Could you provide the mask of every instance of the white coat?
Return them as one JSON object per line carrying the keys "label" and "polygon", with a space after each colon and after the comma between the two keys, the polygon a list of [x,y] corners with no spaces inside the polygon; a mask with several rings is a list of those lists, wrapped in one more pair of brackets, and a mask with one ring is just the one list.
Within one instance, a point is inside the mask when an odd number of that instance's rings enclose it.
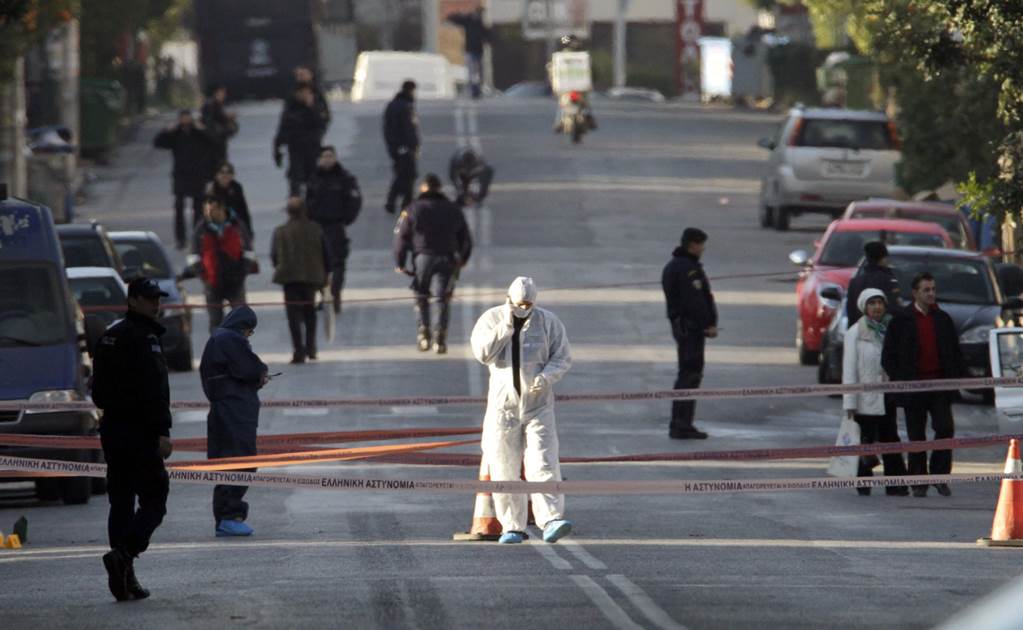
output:
{"label": "white coat", "polygon": [[[876,333],[867,326],[867,317],[863,316],[851,327],[845,333],[844,339],[842,384],[865,384],[886,382],[888,379],[881,365],[881,356],[883,341],[877,337]],[[880,416],[885,414],[884,395],[881,391],[843,395],[843,409],[851,410],[860,415]]]}
{"label": "white coat", "polygon": [[[478,320],[471,335],[471,346],[475,358],[490,369],[488,403],[483,425],[482,448],[493,481],[518,480],[522,471],[527,481],[561,480],[555,419],[553,386],[571,367],[570,349],[564,325],[552,312],[535,306],[520,332],[520,396],[514,387],[512,364],[513,319],[508,304],[488,309]],[[525,531],[527,513],[526,496],[494,493],[495,511],[505,531]],[[564,495],[534,494],[532,498],[535,520],[542,529],[549,521],[563,519]],[[529,389],[539,375],[544,377],[544,386],[534,393]]]}

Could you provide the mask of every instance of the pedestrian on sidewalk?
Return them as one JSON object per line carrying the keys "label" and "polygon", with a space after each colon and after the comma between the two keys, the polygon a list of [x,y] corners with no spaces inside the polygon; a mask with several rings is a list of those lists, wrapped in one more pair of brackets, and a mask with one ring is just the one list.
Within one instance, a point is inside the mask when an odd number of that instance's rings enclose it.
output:
{"label": "pedestrian on sidewalk", "polygon": [[871,241],[864,244],[864,249],[865,264],[857,270],[850,282],[847,291],[846,311],[848,326],[852,327],[861,316],[863,312],[858,308],[860,292],[868,288],[880,289],[885,295],[889,311],[901,307],[901,292],[894,272],[888,263],[888,251],[886,245],[879,241]]}
{"label": "pedestrian on sidewalk", "polygon": [[449,176],[457,194],[455,202],[459,205],[464,207],[471,204],[478,206],[482,204],[488,193],[493,178],[494,170],[479,153],[469,147],[464,147],[457,150],[453,155],[449,163]]}
{"label": "pedestrian on sidewalk", "polygon": [[[396,271],[413,277],[412,288],[416,297],[417,331],[417,346],[420,351],[428,351],[432,345],[437,354],[445,354],[450,305],[459,270],[467,264],[472,250],[471,234],[461,208],[449,200],[442,192],[443,185],[437,174],[426,174],[420,189],[421,193],[415,202],[401,212],[394,230],[393,249]],[[431,330],[430,300],[431,294],[438,307],[436,328]],[[412,253],[412,269],[407,268],[408,256]]]}
{"label": "pedestrian on sidewalk", "polygon": [[247,274],[258,272],[258,265],[252,250],[251,240],[245,227],[237,218],[227,210],[225,198],[211,195],[204,201],[204,218],[195,228],[192,244],[192,253],[189,257],[185,277],[199,276],[203,282],[211,334],[224,320],[223,304],[226,300],[233,308],[245,303],[245,282]]}
{"label": "pedestrian on sidewalk", "polygon": [[220,164],[215,173],[213,180],[206,185],[205,196],[218,196],[224,199],[229,213],[237,217],[247,230],[251,239],[255,238],[251,216],[243,188],[235,177],[235,170],[233,164],[227,160]]}
{"label": "pedestrian on sidewalk", "polygon": [[313,90],[309,84],[301,83],[295,86],[291,98],[285,101],[273,143],[273,158],[277,167],[281,168],[283,158],[280,147],[288,146],[288,161],[287,176],[289,183],[289,194],[293,196],[302,195],[307,181],[315,169],[320,150],[320,143],[325,131],[324,122],[316,110]]}
{"label": "pedestrian on sidewalk", "polygon": [[307,185],[306,202],[310,218],[323,227],[330,260],[329,267],[333,312],[339,316],[341,309],[341,292],[344,284],[347,258],[350,250],[350,242],[345,229],[354,223],[362,207],[362,196],[357,179],[340,164],[333,146],[324,146],[321,150],[317,166]]}
{"label": "pedestrian on sidewalk", "polygon": [[[538,291],[532,278],[519,276],[510,284],[505,303],[487,310],[475,324],[471,337],[473,357],[488,367],[490,375],[487,408],[483,426],[482,449],[493,481],[518,481],[521,472],[529,482],[561,481],[557,428],[555,423],[553,387],[571,367],[570,349],[564,324],[551,312],[536,306]],[[546,542],[553,543],[571,532],[572,523],[564,518],[564,496],[547,493],[535,493],[531,495],[533,514]],[[504,530],[498,542],[506,544],[520,543],[524,540],[527,517],[526,495],[522,494],[493,493],[495,512]]]}
{"label": "pedestrian on sidewalk", "polygon": [[492,40],[492,31],[486,24],[484,20],[484,8],[478,4],[472,11],[461,13],[452,13],[446,16],[447,21],[462,28],[464,32],[464,54],[470,89],[471,98],[478,99],[482,96],[484,45]]}
{"label": "pedestrian on sidewalk", "polygon": [[163,463],[173,451],[169,435],[172,419],[170,410],[168,373],[160,338],[166,331],[156,320],[160,307],[160,297],[168,297],[155,281],[140,276],[129,284],[126,316],[106,330],[96,344],[91,385],[92,400],[103,412],[100,434],[107,470],[107,492],[110,505],[108,524],[110,551],[103,556],[110,591],[118,601],[144,599],[150,594],[137,580],[134,570],[134,560],[147,549],[152,535],[165,517],[170,478]]}
{"label": "pedestrian on sidewalk", "polygon": [[[844,338],[842,384],[874,384],[888,381],[887,377],[881,365],[881,357],[885,336],[892,317],[887,311],[887,297],[882,290],[875,288],[866,288],[859,294],[857,310],[865,315],[846,330]],[[900,442],[897,426],[896,409],[890,395],[880,392],[843,394],[843,407],[848,417],[859,424],[862,444]],[[901,453],[882,454],[885,476],[901,476],[906,474],[906,465]],[[868,477],[873,475],[869,457],[860,456],[857,476]],[[886,486],[886,495],[908,496],[910,490],[905,486]],[[859,495],[869,495],[871,488],[857,488]]]}
{"label": "pedestrian on sidewalk", "polygon": [[[891,381],[904,381],[960,378],[965,371],[957,334],[952,318],[938,306],[935,278],[929,272],[916,274],[912,282],[912,303],[895,311],[885,337],[882,354],[882,364]],[[899,394],[896,402],[905,409],[906,428],[910,441],[923,441],[927,439],[927,419],[929,414],[935,439],[954,438],[954,420],[951,407],[954,391],[926,391]],[[931,453],[929,469],[926,452],[913,452],[908,454],[908,471],[910,475],[942,475],[952,473],[952,450],[936,450]],[[915,497],[926,497],[928,485],[915,485],[912,490]],[[938,494],[950,497],[951,491],[947,484],[935,484]]]}
{"label": "pedestrian on sidewalk", "polygon": [[[179,112],[177,124],[163,129],[154,139],[154,146],[159,149],[171,150],[173,159],[172,180],[172,190],[174,198],[174,230],[176,246],[179,250],[185,248],[187,236],[202,216],[202,206],[203,192],[215,150],[214,143],[204,130],[196,125],[191,110],[184,109]],[[192,213],[187,226],[184,211],[186,199],[190,200]]]}
{"label": "pedestrian on sidewalk", "polygon": [[327,270],[330,260],[323,231],[319,224],[308,218],[305,204],[300,197],[290,197],[287,202],[288,221],[277,227],[272,234],[270,255],[274,267],[273,282],[283,286],[285,309],[293,347],[292,365],[304,363],[306,359],[315,360],[317,356],[316,337],[316,293],[327,284]]}
{"label": "pedestrian on sidewalk", "polygon": [[209,88],[207,98],[201,109],[201,121],[204,128],[214,143],[214,150],[210,164],[210,171],[208,179],[212,179],[213,169],[228,158],[228,142],[230,138],[236,135],[239,129],[235,112],[226,111],[227,89],[223,84],[214,84]]}
{"label": "pedestrian on sidewalk", "polygon": [[[700,229],[689,227],[683,231],[680,246],[673,251],[672,258],[663,269],[662,282],[672,334],[677,346],[678,373],[673,389],[697,389],[701,385],[705,361],[705,339],[716,337],[718,316],[714,298],[700,259],[705,250],[708,235]],[[694,426],[695,400],[675,400],[672,404],[672,415],[670,424],[669,437],[673,439],[706,439],[708,435]]]}
{"label": "pedestrian on sidewalk", "polygon": [[[243,305],[232,310],[207,341],[200,364],[199,371],[203,392],[211,404],[207,419],[207,455],[208,459],[257,455],[257,434],[260,403],[257,391],[270,381],[267,367],[252,350],[249,340],[257,325],[257,316],[250,307]],[[212,503],[216,536],[250,536],[254,530],[246,523],[250,506],[243,500],[248,486],[215,485]],[[254,467],[245,472],[256,472]]]}
{"label": "pedestrian on sidewalk", "polygon": [[395,214],[397,198],[401,197],[401,209],[405,209],[412,201],[414,183],[417,176],[417,162],[420,145],[419,123],[415,108],[415,97],[416,83],[411,80],[406,80],[399,91],[385,109],[383,120],[383,129],[385,142],[388,154],[392,161],[393,178],[385,204],[386,213]]}
{"label": "pedestrian on sidewalk", "polygon": [[322,144],[323,138],[331,121],[331,115],[329,105],[324,94],[311,69],[307,66],[303,65],[299,65],[294,68],[293,72],[294,82],[296,86],[302,84],[309,85],[313,93],[314,99],[314,108],[320,120],[322,130],[322,134],[318,141]]}

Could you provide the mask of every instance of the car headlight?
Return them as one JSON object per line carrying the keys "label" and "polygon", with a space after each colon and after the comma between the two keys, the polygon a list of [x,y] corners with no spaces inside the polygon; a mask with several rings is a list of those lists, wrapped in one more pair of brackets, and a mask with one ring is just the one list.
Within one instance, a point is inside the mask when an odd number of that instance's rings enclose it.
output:
{"label": "car headlight", "polygon": [[[29,399],[28,403],[48,403],[53,404],[57,403],[76,402],[84,400],[83,396],[77,390],[46,390],[33,393]],[[28,409],[24,413],[47,413],[48,410],[39,409],[35,410]]]}
{"label": "car headlight", "polygon": [[987,344],[989,340],[989,333],[994,327],[990,325],[982,325],[967,330],[960,335],[959,340],[960,344],[978,344],[980,343]]}

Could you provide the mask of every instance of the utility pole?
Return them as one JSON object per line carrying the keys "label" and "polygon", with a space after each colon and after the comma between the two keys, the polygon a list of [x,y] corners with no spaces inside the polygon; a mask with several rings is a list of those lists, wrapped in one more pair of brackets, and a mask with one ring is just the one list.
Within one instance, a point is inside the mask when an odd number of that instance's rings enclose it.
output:
{"label": "utility pole", "polygon": [[615,18],[613,34],[613,83],[614,87],[624,87],[627,81],[626,50],[626,38],[627,28],[626,13],[628,8],[629,0],[617,0],[617,10]]}
{"label": "utility pole", "polygon": [[24,60],[20,56],[12,64],[13,70],[8,81],[0,83],[0,183],[7,183],[9,195],[23,197],[27,196],[27,165],[24,153],[25,141],[24,129],[26,122],[24,79]]}
{"label": "utility pole", "polygon": [[438,34],[439,28],[439,0],[421,0],[421,4],[423,36],[422,50],[425,52],[437,53],[439,46],[439,38]]}

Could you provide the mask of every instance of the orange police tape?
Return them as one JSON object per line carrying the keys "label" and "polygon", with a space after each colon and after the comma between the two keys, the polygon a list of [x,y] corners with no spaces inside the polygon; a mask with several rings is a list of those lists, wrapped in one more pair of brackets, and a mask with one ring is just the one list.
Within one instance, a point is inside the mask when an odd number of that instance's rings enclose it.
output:
{"label": "orange police tape", "polygon": [[[872,392],[898,393],[1023,386],[1023,377],[942,379],[888,382],[872,384],[857,384],[761,386],[736,388],[678,389],[630,392],[559,394],[556,399],[560,403],[605,401],[680,400],[695,400],[782,397],[800,397]],[[356,407],[363,406],[422,406],[482,404],[487,401],[485,397],[459,396],[419,396],[415,397],[263,400],[260,408]],[[0,401],[0,411],[18,411],[93,410],[95,405],[88,401],[49,403],[36,403],[13,401]],[[206,409],[210,404],[206,401],[176,401],[169,404],[172,409]]]}
{"label": "orange police tape", "polygon": [[[170,468],[168,473],[172,481],[206,485],[226,484],[276,488],[297,488],[333,490],[372,490],[379,491],[451,493],[542,493],[584,495],[677,495],[835,489],[863,487],[884,487],[890,485],[919,485],[999,482],[1006,479],[1023,480],[1023,473],[962,474],[889,477],[814,478],[711,480],[550,481],[546,482],[504,481],[399,479],[259,473],[239,471],[186,470]],[[75,476],[104,477],[107,469],[103,464],[5,456],[0,456],[0,470],[69,474]]]}

